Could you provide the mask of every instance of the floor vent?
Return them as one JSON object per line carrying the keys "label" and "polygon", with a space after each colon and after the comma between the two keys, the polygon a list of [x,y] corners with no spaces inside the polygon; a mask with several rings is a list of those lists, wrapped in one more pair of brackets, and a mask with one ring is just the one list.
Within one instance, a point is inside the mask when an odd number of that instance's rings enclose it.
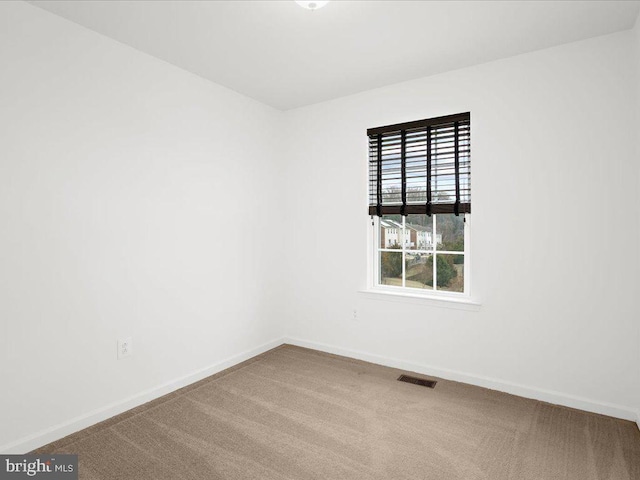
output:
{"label": "floor vent", "polygon": [[423,379],[406,375],[401,375],[398,377],[398,381],[409,383],[426,387],[430,388],[434,388],[437,382],[432,380]]}

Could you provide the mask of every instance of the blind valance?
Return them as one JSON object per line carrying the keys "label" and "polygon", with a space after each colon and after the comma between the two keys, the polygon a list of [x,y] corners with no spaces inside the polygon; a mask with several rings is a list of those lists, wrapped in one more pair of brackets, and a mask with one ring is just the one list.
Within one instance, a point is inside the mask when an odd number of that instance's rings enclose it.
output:
{"label": "blind valance", "polygon": [[369,215],[409,214],[471,213],[470,152],[470,112],[458,114],[375,128],[368,129],[369,145]]}

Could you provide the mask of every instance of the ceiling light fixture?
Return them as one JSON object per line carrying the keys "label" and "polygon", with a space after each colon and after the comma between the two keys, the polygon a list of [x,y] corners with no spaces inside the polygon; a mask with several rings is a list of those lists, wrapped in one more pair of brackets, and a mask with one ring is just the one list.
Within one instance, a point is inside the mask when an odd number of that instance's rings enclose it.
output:
{"label": "ceiling light fixture", "polygon": [[305,8],[313,11],[323,7],[328,3],[330,2],[326,1],[309,1],[295,0],[297,4]]}

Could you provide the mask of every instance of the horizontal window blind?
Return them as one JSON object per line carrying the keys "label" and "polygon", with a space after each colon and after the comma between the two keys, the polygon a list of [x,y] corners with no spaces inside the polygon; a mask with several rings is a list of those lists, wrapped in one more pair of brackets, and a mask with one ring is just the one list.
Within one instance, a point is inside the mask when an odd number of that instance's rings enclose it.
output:
{"label": "horizontal window blind", "polygon": [[409,214],[471,213],[470,151],[470,112],[459,114],[381,127],[368,129],[369,145],[369,215]]}

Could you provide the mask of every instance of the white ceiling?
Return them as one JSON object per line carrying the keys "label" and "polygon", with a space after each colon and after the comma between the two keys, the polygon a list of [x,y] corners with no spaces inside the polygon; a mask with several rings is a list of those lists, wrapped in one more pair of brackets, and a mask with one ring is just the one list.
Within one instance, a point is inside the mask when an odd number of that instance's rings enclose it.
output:
{"label": "white ceiling", "polygon": [[442,1],[332,1],[323,9],[311,12],[300,7],[293,1],[35,1],[31,3],[163,60],[279,109],[286,110],[382,86],[565,43],[632,28],[640,8],[639,1],[478,1],[464,2]]}

